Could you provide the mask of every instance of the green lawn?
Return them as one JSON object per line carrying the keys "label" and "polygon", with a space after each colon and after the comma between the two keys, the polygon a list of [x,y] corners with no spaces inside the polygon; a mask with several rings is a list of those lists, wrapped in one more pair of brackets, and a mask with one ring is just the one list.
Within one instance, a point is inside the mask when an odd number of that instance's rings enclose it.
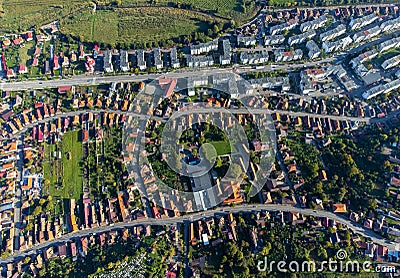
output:
{"label": "green lawn", "polygon": [[233,153],[237,151],[234,148],[231,152],[231,147],[229,143],[230,142],[220,141],[216,141],[214,142],[210,142],[210,144],[212,144],[216,150],[218,155],[223,155]]}
{"label": "green lawn", "polygon": [[81,135],[80,131],[72,131],[64,134],[62,141],[62,153],[63,175],[62,190],[64,198],[72,198],[79,199],[82,192],[83,180],[81,167],[82,159],[82,148]]}

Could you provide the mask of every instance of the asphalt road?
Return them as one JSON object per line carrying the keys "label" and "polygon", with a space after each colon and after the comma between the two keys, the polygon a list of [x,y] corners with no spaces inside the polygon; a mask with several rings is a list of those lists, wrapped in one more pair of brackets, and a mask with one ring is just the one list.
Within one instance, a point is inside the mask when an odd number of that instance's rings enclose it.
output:
{"label": "asphalt road", "polygon": [[[0,90],[9,91],[17,91],[48,88],[54,88],[62,86],[93,85],[115,82],[138,82],[150,79],[155,79],[166,74],[140,74],[142,75],[114,75],[110,76],[94,75],[77,75],[70,78],[47,80],[35,80],[16,82],[9,81],[0,83]],[[258,69],[256,69],[250,66],[235,66],[236,72],[238,73],[242,73],[258,71],[268,71],[289,70],[310,67],[334,61],[336,57],[331,57],[323,60],[312,62],[293,64],[287,64],[265,65]],[[232,68],[203,68],[201,69],[193,69],[191,70],[183,69],[168,73],[167,74],[170,78],[178,78],[195,77],[202,74],[231,73],[233,72]]]}
{"label": "asphalt road", "polygon": [[36,245],[23,252],[17,251],[11,256],[5,259],[0,259],[0,263],[7,263],[12,261],[17,258],[29,255],[36,254],[37,251],[46,247],[62,243],[77,238],[94,234],[101,233],[116,229],[127,227],[131,227],[139,225],[161,225],[166,226],[175,225],[187,221],[195,221],[203,218],[212,217],[220,214],[224,214],[229,212],[236,213],[254,212],[263,210],[268,211],[298,212],[302,214],[317,217],[326,217],[340,223],[345,225],[357,234],[370,238],[372,242],[386,247],[390,250],[400,250],[400,245],[397,243],[391,242],[378,235],[371,230],[365,228],[358,224],[354,224],[347,219],[339,215],[326,211],[299,208],[288,205],[270,204],[262,204],[260,205],[242,205],[234,207],[226,207],[213,210],[195,213],[178,217],[160,219],[150,218],[142,219],[129,222],[123,222],[117,223],[113,226],[105,226],[82,230],[66,234],[59,238],[53,240],[49,240],[44,243]]}

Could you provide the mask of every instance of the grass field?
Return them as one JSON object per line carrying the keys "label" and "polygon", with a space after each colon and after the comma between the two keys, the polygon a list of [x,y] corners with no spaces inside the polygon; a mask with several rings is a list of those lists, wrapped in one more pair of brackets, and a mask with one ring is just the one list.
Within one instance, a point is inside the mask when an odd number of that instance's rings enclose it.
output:
{"label": "grass field", "polygon": [[62,153],[63,175],[63,196],[66,198],[72,198],[79,199],[82,192],[83,179],[82,174],[80,163],[82,162],[82,144],[80,138],[80,131],[72,131],[64,134],[62,141]]}
{"label": "grass field", "polygon": [[44,148],[44,152],[43,171],[44,177],[48,182],[47,184],[45,181],[45,186],[43,189],[43,193],[47,195],[56,196],[60,197],[60,195],[56,188],[58,180],[58,169],[60,163],[56,160],[53,154],[56,149],[56,145],[45,144]]}
{"label": "grass field", "polygon": [[234,148],[231,152],[231,147],[229,142],[221,141],[217,141],[213,142],[210,142],[214,147],[216,149],[217,155],[223,155],[228,154],[236,152],[236,151]]}
{"label": "grass field", "polygon": [[133,44],[143,45],[147,43],[150,47],[153,42],[158,42],[176,38],[185,35],[189,35],[198,32],[205,32],[210,28],[213,22],[227,23],[226,20],[219,19],[209,15],[198,12],[167,7],[147,7],[145,8],[123,8],[112,11],[111,10],[97,11],[94,15],[88,10],[79,14],[69,17],[61,21],[61,28],[62,32],[67,33],[79,38],[84,41],[92,41],[114,45],[118,43]]}
{"label": "grass field", "polygon": [[[80,195],[82,194],[82,186],[83,178],[80,164],[82,160],[82,144],[80,138],[80,131],[72,131],[66,133],[63,137],[62,142],[57,145],[53,145],[45,144],[44,149],[44,154],[43,169],[44,177],[46,181],[43,189],[44,193],[52,196],[57,199],[66,199],[75,198],[76,200],[80,199]],[[58,159],[58,151],[61,151],[62,159]],[[60,180],[62,184],[59,188],[57,186]],[[57,154],[55,158],[53,154],[55,150]]]}
{"label": "grass field", "polygon": [[38,0],[34,1],[28,0],[0,0],[0,18],[1,22],[0,27],[0,31],[5,32],[18,31],[18,29],[25,30],[34,26],[38,27],[42,25],[58,19],[61,17],[78,12],[81,9],[86,6],[92,6],[91,1],[87,0],[70,0],[66,1],[48,0]]}
{"label": "grass field", "polygon": [[154,4],[147,0],[122,0],[122,5],[118,7],[108,5],[115,2],[110,0],[96,1],[98,10],[93,14],[93,1],[87,0],[71,0],[67,1],[45,0],[32,1],[28,0],[0,0],[0,31],[5,33],[22,31],[41,26],[58,19],[61,23],[61,31],[85,41],[92,41],[108,43],[114,46],[117,43],[134,44],[142,44],[163,41],[177,38],[183,35],[191,35],[196,32],[205,33],[216,22],[223,23],[228,23],[232,19],[239,25],[255,15],[258,9],[252,0],[184,0],[179,1],[159,0]]}
{"label": "grass field", "polygon": [[[162,0],[158,0],[157,3],[158,6],[166,6],[179,3],[183,6],[184,5],[190,5],[191,9],[210,13],[214,14],[218,16],[223,17],[227,19],[232,19],[236,21],[241,22],[253,16],[256,11],[255,7],[253,5],[244,11],[242,6],[243,0],[184,0],[180,1]],[[135,7],[142,6],[150,6],[149,1],[147,0],[122,0],[122,5],[125,6]],[[255,2],[252,0],[247,1],[247,3]]]}

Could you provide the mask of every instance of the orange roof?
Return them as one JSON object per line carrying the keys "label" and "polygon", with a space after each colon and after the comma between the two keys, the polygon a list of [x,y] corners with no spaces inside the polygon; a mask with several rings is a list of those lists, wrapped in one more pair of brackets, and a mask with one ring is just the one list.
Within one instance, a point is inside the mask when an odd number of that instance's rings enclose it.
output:
{"label": "orange roof", "polygon": [[333,204],[333,208],[334,208],[333,212],[338,213],[343,213],[347,212],[347,209],[345,204]]}
{"label": "orange roof", "polygon": [[14,167],[14,163],[6,163],[8,164],[3,164],[2,167],[2,169],[6,169],[4,170],[10,169]]}

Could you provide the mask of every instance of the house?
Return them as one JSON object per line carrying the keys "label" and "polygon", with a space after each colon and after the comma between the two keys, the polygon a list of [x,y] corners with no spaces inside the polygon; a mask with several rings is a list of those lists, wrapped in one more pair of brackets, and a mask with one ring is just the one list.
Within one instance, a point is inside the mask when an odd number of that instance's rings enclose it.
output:
{"label": "house", "polygon": [[358,29],[370,24],[379,18],[374,14],[370,14],[366,16],[360,18],[352,19],[349,25],[352,31],[353,30]]}
{"label": "house", "polygon": [[393,175],[390,180],[390,186],[399,187],[400,187],[400,178],[397,178],[397,177]]}
{"label": "house", "polygon": [[147,66],[146,67],[146,63],[144,55],[144,50],[137,50],[136,54],[137,60],[137,65],[140,71],[141,70],[145,70]]}
{"label": "house", "polygon": [[301,32],[305,32],[309,30],[312,30],[320,28],[324,26],[327,21],[327,17],[324,15],[312,21],[307,21],[301,24],[300,26],[300,30]]}
{"label": "house", "polygon": [[317,44],[312,40],[311,40],[306,43],[306,48],[309,50],[308,55],[310,59],[314,59],[320,56],[321,54],[321,52]]}
{"label": "house", "polygon": [[28,42],[33,40],[33,32],[31,31],[27,31],[25,34],[25,40]]}
{"label": "house", "polygon": [[320,170],[319,173],[319,180],[323,181],[327,181],[327,175],[325,170]]}
{"label": "house", "polygon": [[253,54],[248,53],[250,52],[243,51],[240,55],[240,61],[244,64],[259,64],[266,63],[268,60],[269,56],[267,51],[260,51]]}
{"label": "house", "polygon": [[8,78],[12,78],[16,77],[16,75],[15,71],[11,68],[9,68],[6,73],[7,78],[10,79]]}
{"label": "house", "polygon": [[289,45],[292,46],[296,44],[300,44],[307,40],[313,38],[315,35],[316,37],[316,32],[314,30],[310,30],[310,31],[305,32],[301,34],[289,37],[288,42]]}
{"label": "house", "polygon": [[348,36],[345,37],[336,41],[324,41],[322,45],[322,48],[326,51],[324,52],[329,53],[345,49],[349,45],[354,41]]}
{"label": "house", "polygon": [[170,66],[173,68],[179,68],[180,66],[179,60],[177,56],[177,51],[176,47],[172,47],[170,50],[170,64],[171,62]]}
{"label": "house", "polygon": [[106,50],[103,55],[103,66],[104,72],[108,73],[113,72],[112,55],[110,51],[108,50]]}
{"label": "house", "polygon": [[206,43],[202,43],[190,46],[190,54],[193,55],[199,55],[213,51],[218,50],[218,42],[214,40]]}
{"label": "house", "polygon": [[129,70],[130,66],[129,68],[128,52],[125,50],[120,50],[120,70],[124,72],[130,71]]}
{"label": "house", "polygon": [[247,47],[256,45],[257,43],[257,41],[255,36],[245,36],[241,34],[237,35],[237,45],[239,46],[243,46]]}
{"label": "house", "polygon": [[327,31],[320,34],[320,39],[322,42],[332,40],[337,37],[338,37],[346,33],[346,26],[342,24],[339,25],[333,29]]}
{"label": "house", "polygon": [[281,44],[285,41],[285,37],[282,35],[273,35],[271,36],[265,36],[264,39],[264,44],[265,46]]}
{"label": "house", "polygon": [[206,67],[214,65],[214,60],[212,56],[209,56],[195,57],[191,55],[186,55],[186,65],[191,68],[196,67]]}
{"label": "house", "polygon": [[354,222],[358,222],[360,218],[358,213],[354,212],[351,212],[349,219]]}
{"label": "house", "polygon": [[156,68],[157,69],[159,70],[163,68],[163,63],[161,55],[161,50],[159,48],[155,48],[154,50],[153,48],[154,65]]}
{"label": "house", "polygon": [[333,209],[333,212],[336,213],[345,213],[347,212],[347,208],[345,204],[334,204],[332,205]]}

